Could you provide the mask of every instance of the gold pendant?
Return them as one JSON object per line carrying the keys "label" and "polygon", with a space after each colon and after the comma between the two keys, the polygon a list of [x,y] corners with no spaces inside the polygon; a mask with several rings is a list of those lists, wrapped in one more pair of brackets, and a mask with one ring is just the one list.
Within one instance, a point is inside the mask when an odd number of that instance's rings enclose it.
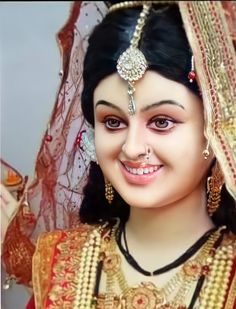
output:
{"label": "gold pendant", "polygon": [[120,270],[121,263],[121,259],[119,255],[114,253],[109,253],[111,254],[107,254],[103,262],[103,268],[105,272],[111,274],[109,275],[114,275],[116,273]]}
{"label": "gold pendant", "polygon": [[144,282],[146,283],[142,283],[137,287],[135,287],[128,289],[128,291],[121,295],[121,304],[122,304],[121,308],[124,309],[154,309],[158,308],[165,303],[165,299],[163,294],[162,294],[161,290],[157,289],[154,284],[149,282]]}

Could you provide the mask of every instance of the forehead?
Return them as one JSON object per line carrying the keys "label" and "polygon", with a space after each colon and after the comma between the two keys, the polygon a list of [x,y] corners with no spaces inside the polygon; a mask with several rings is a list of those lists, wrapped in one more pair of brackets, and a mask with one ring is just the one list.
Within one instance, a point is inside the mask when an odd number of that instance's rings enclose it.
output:
{"label": "forehead", "polygon": [[[195,106],[195,101],[199,102],[198,104],[202,105],[201,100],[188,89],[188,88],[181,84],[174,81],[168,79],[153,71],[147,71],[142,79],[141,79],[135,83],[135,102],[138,108],[144,107],[147,104],[153,103],[164,100],[173,100],[178,102],[188,107],[191,105],[191,101]],[[95,105],[99,100],[105,100],[114,104],[118,105],[122,108],[127,106],[128,98],[127,90],[128,86],[127,82],[120,77],[116,72],[101,81],[96,88],[94,92],[94,101]]]}

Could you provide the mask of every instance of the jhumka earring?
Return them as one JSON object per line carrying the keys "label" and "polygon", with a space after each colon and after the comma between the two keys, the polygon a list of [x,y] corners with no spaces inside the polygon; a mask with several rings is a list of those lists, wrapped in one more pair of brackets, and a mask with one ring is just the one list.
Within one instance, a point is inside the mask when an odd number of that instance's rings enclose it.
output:
{"label": "jhumka earring", "polygon": [[142,30],[145,23],[146,18],[150,10],[151,4],[144,4],[143,9],[138,20],[133,37],[131,40],[131,44],[129,48],[122,53],[119,58],[117,64],[117,70],[119,74],[124,80],[128,81],[128,94],[129,98],[128,111],[130,115],[134,115],[136,110],[134,99],[134,93],[135,91],[134,82],[140,79],[144,74],[147,68],[147,62],[143,53],[138,49],[138,45],[141,35]]}
{"label": "jhumka earring", "polygon": [[106,180],[105,181],[105,196],[109,204],[111,204],[113,200],[114,196],[114,191],[112,186],[110,182]]}
{"label": "jhumka earring", "polygon": [[207,193],[209,194],[207,204],[207,209],[210,216],[214,215],[213,214],[218,208],[220,204],[221,198],[221,190],[224,183],[224,178],[218,162],[217,161],[212,169],[212,174],[207,180]]}

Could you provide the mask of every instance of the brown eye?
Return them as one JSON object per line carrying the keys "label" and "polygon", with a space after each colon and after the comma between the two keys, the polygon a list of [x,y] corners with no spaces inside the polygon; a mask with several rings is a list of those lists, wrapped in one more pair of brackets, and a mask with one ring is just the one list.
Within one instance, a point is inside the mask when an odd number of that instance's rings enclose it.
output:
{"label": "brown eye", "polygon": [[116,119],[112,118],[110,120],[109,118],[106,122],[107,126],[110,127],[116,128],[119,127],[120,123],[120,121]]}
{"label": "brown eye", "polygon": [[159,128],[167,128],[170,122],[170,120],[164,119],[159,119],[155,121],[155,125]]}
{"label": "brown eye", "polygon": [[126,127],[125,123],[121,120],[116,118],[110,117],[108,118],[107,118],[103,121],[105,125],[105,127],[109,130],[118,130],[123,128]]}
{"label": "brown eye", "polygon": [[177,122],[176,120],[168,118],[162,117],[156,117],[149,122],[148,127],[158,132],[167,132],[174,127]]}

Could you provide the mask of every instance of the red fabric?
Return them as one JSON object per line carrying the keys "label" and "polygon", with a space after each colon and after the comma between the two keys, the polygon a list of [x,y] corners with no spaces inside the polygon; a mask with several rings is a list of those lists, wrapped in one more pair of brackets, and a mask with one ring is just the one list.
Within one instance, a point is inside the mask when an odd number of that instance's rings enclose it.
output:
{"label": "red fabric", "polygon": [[34,300],[34,296],[33,294],[28,303],[29,304],[27,304],[25,309],[36,309]]}

